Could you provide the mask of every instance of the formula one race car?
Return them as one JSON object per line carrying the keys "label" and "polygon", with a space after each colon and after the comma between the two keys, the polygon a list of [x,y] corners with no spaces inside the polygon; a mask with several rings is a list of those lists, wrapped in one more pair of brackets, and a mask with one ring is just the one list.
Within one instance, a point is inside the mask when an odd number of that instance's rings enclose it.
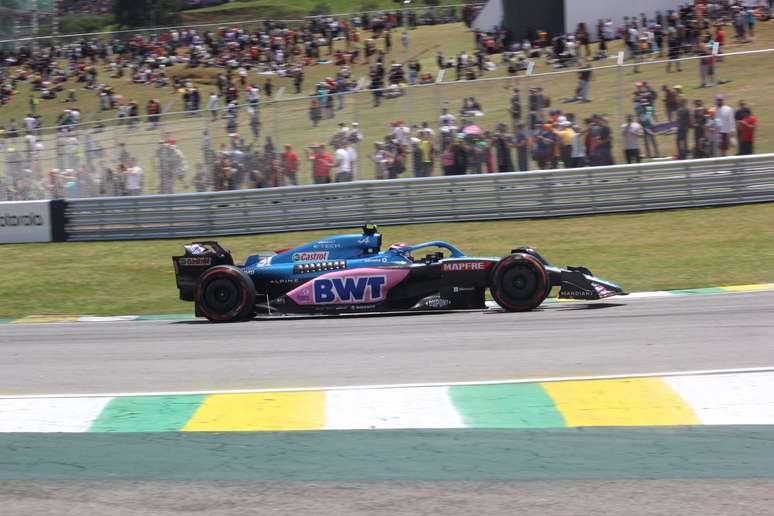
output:
{"label": "formula one race car", "polygon": [[[519,247],[503,258],[467,256],[455,246],[442,241],[432,241],[414,245],[397,242],[381,253],[381,237],[375,225],[365,224],[362,233],[329,237],[290,249],[250,256],[243,265],[235,265],[231,253],[214,241],[203,241],[184,246],[185,255],[173,257],[177,283],[181,300],[195,302],[195,313],[217,323],[249,319],[256,315],[311,314],[329,315],[348,313],[475,309],[485,309],[485,290],[489,289],[495,302],[506,311],[526,311],[539,307],[554,286],[560,286],[559,296],[563,298],[593,300],[625,294],[618,285],[596,277],[585,267],[555,268],[531,247]],[[414,255],[418,250],[435,250],[420,258]]]}

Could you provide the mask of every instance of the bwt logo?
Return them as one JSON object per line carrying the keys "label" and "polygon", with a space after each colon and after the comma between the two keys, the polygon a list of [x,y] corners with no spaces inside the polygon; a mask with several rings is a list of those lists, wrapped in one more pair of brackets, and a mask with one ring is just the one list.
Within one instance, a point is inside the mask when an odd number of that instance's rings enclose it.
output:
{"label": "bwt logo", "polygon": [[314,302],[317,304],[373,302],[382,300],[386,293],[386,276],[362,276],[358,277],[347,277],[321,278],[314,281]]}

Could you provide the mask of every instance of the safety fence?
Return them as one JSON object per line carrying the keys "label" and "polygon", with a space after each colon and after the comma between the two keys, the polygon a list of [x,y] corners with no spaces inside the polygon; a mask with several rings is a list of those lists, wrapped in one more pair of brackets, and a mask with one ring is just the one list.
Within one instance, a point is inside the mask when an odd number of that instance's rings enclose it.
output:
{"label": "safety fence", "polygon": [[368,221],[384,225],[505,219],[537,218],[765,202],[774,200],[774,154],[565,170],[376,181],[224,192],[69,200],[64,210],[66,239],[71,240],[116,240],[197,237],[353,227]]}
{"label": "safety fence", "polygon": [[[483,133],[471,140],[493,150],[498,124],[505,123],[511,136],[513,123],[549,120],[554,109],[573,119],[582,130],[594,115],[607,115],[613,138],[613,155],[619,162],[623,156],[621,129],[626,114],[636,110],[634,99],[655,94],[653,138],[645,141],[649,157],[669,157],[680,153],[674,135],[677,125],[675,107],[665,102],[667,94],[661,86],[679,87],[691,110],[708,108],[715,104],[715,95],[725,95],[725,102],[737,109],[741,99],[759,117],[756,151],[773,152],[774,119],[767,115],[770,84],[758,79],[774,75],[774,48],[726,53],[709,78],[700,57],[688,57],[679,61],[659,58],[656,53],[640,63],[606,60],[606,65],[594,67],[588,93],[590,102],[581,102],[577,90],[578,67],[507,77],[498,74],[506,64],[497,58],[498,69],[477,80],[456,80],[456,72],[450,68],[436,78],[441,82],[372,91],[364,79],[355,91],[324,96],[322,108],[318,97],[291,94],[292,86],[279,86],[271,99],[263,99],[254,107],[245,102],[227,109],[221,99],[216,111],[206,109],[206,98],[215,88],[202,88],[202,103],[198,111],[187,111],[178,92],[164,101],[164,111],[156,122],[143,114],[136,117],[113,118],[113,109],[95,114],[82,113],[82,120],[108,116],[69,127],[66,132],[55,126],[32,131],[34,138],[26,138],[20,119],[16,138],[6,132],[0,165],[0,201],[125,195],[131,193],[125,166],[136,163],[142,171],[141,193],[171,193],[290,184],[290,180],[279,171],[279,154],[289,143],[301,160],[296,180],[303,185],[313,182],[312,167],[304,152],[319,143],[331,143],[339,132],[357,127],[355,180],[370,180],[381,174],[376,143],[385,144],[388,151],[395,134],[393,123],[401,120],[407,129],[427,123],[434,132],[436,152],[443,148],[439,118],[445,110],[457,118],[453,123],[460,131],[467,122],[479,127]],[[715,156],[719,154],[717,129],[713,121],[707,129],[692,127],[684,146],[691,156]],[[462,113],[463,98],[473,97],[482,110]],[[412,173],[412,145],[408,143],[404,178]],[[441,174],[441,158],[436,153],[431,174]],[[96,92],[78,92],[78,100],[95,97]],[[232,170],[233,184],[227,184],[227,172]],[[529,159],[529,168],[537,168],[538,163]],[[701,100],[704,105],[697,109],[693,102]],[[435,66],[426,63],[424,67],[435,72]],[[144,84],[154,92],[164,91]],[[709,113],[703,119],[714,120]]]}

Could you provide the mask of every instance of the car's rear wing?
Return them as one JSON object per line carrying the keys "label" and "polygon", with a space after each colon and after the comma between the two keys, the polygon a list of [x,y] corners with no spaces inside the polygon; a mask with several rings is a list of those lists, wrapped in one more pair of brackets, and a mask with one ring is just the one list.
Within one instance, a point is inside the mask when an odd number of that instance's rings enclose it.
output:
{"label": "car's rear wing", "polygon": [[229,250],[223,247],[215,241],[199,241],[184,246],[185,254],[181,256],[172,256],[177,286],[180,292],[180,299],[186,301],[194,301],[194,292],[198,278],[209,268],[218,265],[234,265],[234,260]]}

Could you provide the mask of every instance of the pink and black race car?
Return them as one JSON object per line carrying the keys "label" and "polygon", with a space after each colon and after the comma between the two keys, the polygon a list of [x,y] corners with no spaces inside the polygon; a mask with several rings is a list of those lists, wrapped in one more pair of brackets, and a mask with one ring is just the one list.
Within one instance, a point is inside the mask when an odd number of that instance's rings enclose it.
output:
{"label": "pink and black race car", "polygon": [[559,297],[563,298],[595,300],[625,293],[618,285],[596,277],[585,267],[558,268],[551,265],[532,247],[518,247],[503,257],[470,257],[451,244],[439,240],[412,245],[398,242],[381,252],[382,238],[375,225],[366,224],[361,233],[334,236],[277,252],[252,255],[242,264],[235,264],[230,252],[214,241],[203,241],[184,246],[185,255],[172,257],[181,300],[195,302],[195,313],[214,322],[229,322],[253,318],[256,314],[265,315],[304,314],[333,315],[349,313],[486,309],[485,294],[488,288],[495,302],[505,311],[528,311],[540,306],[554,286],[560,287]]}

